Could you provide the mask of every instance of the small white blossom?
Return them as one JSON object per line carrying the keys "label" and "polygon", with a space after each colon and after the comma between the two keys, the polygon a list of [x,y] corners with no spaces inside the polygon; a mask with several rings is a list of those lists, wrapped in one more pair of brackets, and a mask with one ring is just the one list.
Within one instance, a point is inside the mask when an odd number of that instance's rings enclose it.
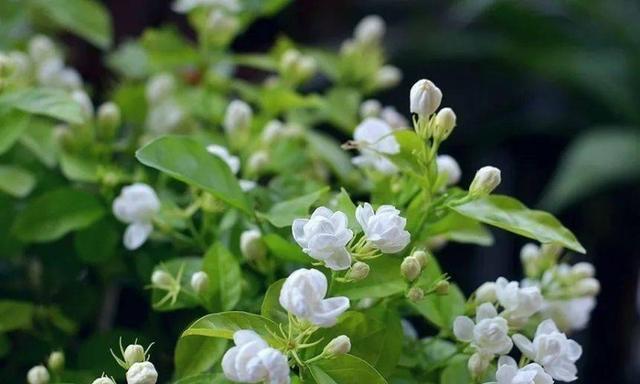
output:
{"label": "small white blossom", "polygon": [[252,180],[247,180],[241,179],[239,180],[238,181],[239,185],[242,191],[247,192],[253,189],[257,186],[257,183],[256,182]]}
{"label": "small white blossom", "polygon": [[565,331],[577,331],[586,328],[590,320],[591,314],[596,305],[596,299],[593,297],[582,297],[566,300],[561,300],[545,301],[541,311],[544,317],[553,319],[559,328]]}
{"label": "small white blossom", "polygon": [[359,145],[361,155],[353,158],[352,160],[355,165],[362,166],[371,166],[383,173],[388,174],[396,172],[397,168],[391,161],[384,156],[386,154],[395,154],[400,152],[400,146],[393,135],[393,130],[390,125],[383,120],[376,118],[367,118],[357,126],[354,132],[354,139]]}
{"label": "small white blossom", "polygon": [[282,287],[279,298],[280,305],[289,312],[301,319],[306,320],[315,325],[321,327],[330,327],[336,324],[337,318],[349,308],[350,304],[348,297],[339,297],[325,298],[327,291],[327,280],[324,274],[317,270],[313,269],[306,269],[302,268],[295,271],[289,275]]}
{"label": "small white blossom", "polygon": [[212,154],[218,157],[222,160],[228,165],[230,169],[233,174],[237,174],[240,169],[240,159],[229,152],[228,149],[222,146],[214,144],[206,146],[207,151]]}
{"label": "small white blossom", "polygon": [[406,247],[410,241],[410,236],[409,232],[405,230],[406,223],[406,219],[400,216],[400,211],[390,205],[382,205],[375,212],[369,202],[363,205],[359,205],[356,209],[356,219],[361,226],[368,242],[384,253],[395,253],[400,251]]}
{"label": "small white blossom", "polygon": [[228,106],[226,110],[223,124],[225,131],[229,134],[231,134],[248,129],[250,126],[253,115],[252,109],[248,104],[241,100],[233,100]]}
{"label": "small white blossom", "polygon": [[152,132],[159,134],[170,133],[179,127],[185,116],[185,114],[181,106],[171,99],[167,99],[151,107],[146,117],[145,126]]}
{"label": "small white blossom", "polygon": [[397,111],[395,107],[391,106],[385,106],[380,113],[380,118],[386,122],[395,130],[406,129],[409,125],[407,119],[401,114]]}
{"label": "small white blossom", "polygon": [[239,330],[234,333],[233,338],[235,346],[229,349],[223,357],[221,365],[225,376],[230,380],[235,382],[252,383],[264,382],[268,384],[289,384],[290,382],[288,362],[286,356],[279,351],[269,346],[258,334],[251,330]]}
{"label": "small white blossom", "polygon": [[381,103],[377,100],[373,99],[368,99],[361,103],[359,111],[360,116],[363,120],[368,117],[377,117],[381,114],[382,107]]}
{"label": "small white blossom", "polygon": [[469,188],[469,194],[474,197],[480,197],[485,196],[491,193],[501,182],[501,171],[497,168],[490,166],[486,166],[481,168],[477,171],[473,180]]}
{"label": "small white blossom", "polygon": [[42,365],[38,365],[31,368],[27,373],[27,382],[30,384],[48,384],[50,379],[50,375],[46,367]]}
{"label": "small white blossom", "polygon": [[497,384],[553,384],[553,378],[548,374],[544,370],[538,363],[531,363],[521,368],[520,369],[514,359],[509,356],[501,356],[498,361],[496,376]]}
{"label": "small white blossom", "polygon": [[309,219],[298,219],[294,220],[292,227],[293,236],[296,241],[310,257],[324,262],[327,267],[333,270],[343,270],[351,267],[351,254],[347,251],[346,246],[353,237],[353,232],[347,227],[348,221],[347,217],[343,212],[337,211],[335,213],[326,207],[319,207],[313,213]]}
{"label": "small white blossom", "polygon": [[279,138],[285,135],[286,129],[284,125],[280,120],[275,119],[268,122],[263,129],[262,134],[262,139],[265,143],[269,144],[275,142]]}
{"label": "small white blossom", "polygon": [[356,26],[354,30],[354,37],[356,41],[364,44],[368,44],[378,42],[383,38],[386,29],[386,25],[383,19],[377,15],[368,15],[361,20]]}
{"label": "small white blossom", "polygon": [[472,319],[466,316],[458,316],[455,320],[453,326],[454,335],[461,341],[470,342],[479,352],[487,354],[506,354],[512,349],[513,343],[508,334],[508,324],[505,318],[498,315],[494,306],[489,303],[484,303],[477,307],[475,324]]}
{"label": "small white blossom", "polygon": [[160,202],[154,190],[148,185],[141,183],[136,183],[123,188],[119,196],[114,200],[112,208],[114,216],[119,220],[125,223],[129,224],[124,235],[124,244],[126,248],[132,250],[141,246],[146,240],[153,230],[152,221],[153,217],[160,209]]}
{"label": "small white blossom", "polygon": [[496,286],[495,282],[485,282],[477,289],[475,293],[476,297],[476,301],[480,303],[489,302],[494,302],[497,300],[496,293]]}
{"label": "small white blossom", "polygon": [[437,168],[439,174],[442,173],[446,175],[447,185],[453,185],[459,182],[461,175],[461,171],[460,167],[457,162],[452,156],[446,155],[439,155],[436,159]]}
{"label": "small white blossom", "polygon": [[378,87],[385,88],[390,88],[396,86],[402,79],[402,74],[401,70],[394,66],[390,65],[385,65],[379,69],[376,73],[375,78],[375,83]]}
{"label": "small white blossom", "polygon": [[94,114],[94,107],[92,102],[87,93],[81,90],[76,90],[71,93],[71,97],[82,109],[85,119],[91,119]]}
{"label": "small white blossom", "polygon": [[157,380],[158,376],[157,372],[154,366],[150,361],[146,361],[134,363],[127,371],[126,374],[127,384],[155,384]]}
{"label": "small white blossom", "polygon": [[147,83],[145,92],[147,101],[151,105],[156,105],[170,97],[175,92],[175,79],[170,73],[161,73],[152,77]]}
{"label": "small white blossom", "polygon": [[440,105],[442,98],[442,93],[438,87],[432,82],[426,79],[421,79],[412,86],[410,90],[410,109],[411,113],[415,113],[425,118],[435,112]]}
{"label": "small white blossom", "polygon": [[496,280],[495,290],[497,299],[501,305],[505,308],[506,312],[505,314],[508,319],[515,321],[524,321],[537,312],[542,308],[543,299],[539,287],[535,286],[521,287],[518,281],[513,281],[509,282],[506,278],[501,277]]}
{"label": "small white blossom", "polygon": [[575,363],[580,357],[582,353],[582,347],[575,341],[567,338],[565,334],[560,332],[553,320],[547,319],[540,323],[536,331],[533,341],[520,334],[513,335],[513,341],[521,352],[530,359],[541,365],[544,369],[553,379],[566,382],[570,382],[576,380],[577,369]]}
{"label": "small white blossom", "polygon": [[39,65],[45,61],[49,59],[59,57],[59,53],[53,42],[49,37],[42,35],[38,35],[30,39],[28,46],[28,51],[31,58],[35,63]]}

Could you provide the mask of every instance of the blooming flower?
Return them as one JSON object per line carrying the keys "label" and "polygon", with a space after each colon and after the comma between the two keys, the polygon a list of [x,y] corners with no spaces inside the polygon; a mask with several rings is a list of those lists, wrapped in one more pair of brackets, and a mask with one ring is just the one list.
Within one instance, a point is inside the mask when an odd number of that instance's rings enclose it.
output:
{"label": "blooming flower", "polygon": [[319,270],[302,268],[295,271],[288,277],[282,287],[279,298],[281,306],[299,318],[306,320],[319,327],[331,327],[337,322],[337,318],[351,306],[347,297],[341,297],[325,298],[327,291],[327,279]]}
{"label": "blooming flower", "polygon": [[228,149],[222,146],[214,144],[206,146],[207,151],[212,154],[216,156],[225,162],[229,167],[233,174],[238,174],[240,167],[240,161],[238,157],[234,156],[229,153]]}
{"label": "blooming flower", "polygon": [[144,243],[153,230],[152,221],[153,216],[160,210],[160,202],[155,192],[149,185],[142,183],[136,183],[123,188],[120,194],[113,202],[112,210],[115,217],[122,222],[129,224],[124,235],[123,242],[126,248],[130,250],[136,249]]}
{"label": "blooming flower", "polygon": [[568,382],[576,380],[577,369],[575,363],[582,354],[582,347],[575,341],[567,338],[565,334],[560,332],[553,320],[547,319],[539,324],[532,342],[526,336],[519,334],[513,335],[513,340],[517,347],[524,355],[542,366],[546,372],[550,374],[553,379]]}
{"label": "blooming flower", "polygon": [[453,327],[454,335],[461,341],[469,342],[478,350],[485,354],[506,354],[512,349],[513,343],[508,334],[508,322],[502,317],[498,316],[496,309],[491,303],[483,303],[476,309],[476,319],[475,324],[472,319],[466,316],[458,316],[454,321]]}
{"label": "blooming flower", "polygon": [[368,242],[384,253],[395,253],[400,251],[406,247],[410,241],[410,233],[404,229],[406,224],[406,219],[400,216],[400,211],[390,205],[381,205],[375,213],[369,202],[363,205],[359,205],[356,209],[356,219],[361,226]]}
{"label": "blooming flower", "polygon": [[410,90],[410,111],[424,117],[427,117],[436,111],[440,105],[442,98],[442,92],[434,83],[426,79],[421,79],[412,86]]}
{"label": "blooming flower", "polygon": [[515,281],[510,282],[506,279],[501,277],[496,280],[495,290],[496,297],[499,302],[505,309],[507,313],[505,314],[508,319],[515,321],[520,321],[525,320],[537,312],[542,308],[543,299],[540,290],[537,286],[530,286],[521,288],[519,283]]}
{"label": "blooming flower", "polygon": [[551,376],[545,372],[543,368],[538,363],[532,363],[518,369],[518,366],[514,359],[509,356],[501,356],[498,361],[498,367],[496,375],[497,384],[552,384],[553,380]]}
{"label": "blooming flower", "polygon": [[376,42],[381,40],[385,33],[386,29],[386,25],[384,21],[380,16],[376,15],[368,15],[361,20],[356,26],[354,30],[354,36],[356,41],[360,42],[364,44],[368,44]]}
{"label": "blooming flower", "polygon": [[157,380],[158,376],[157,372],[154,366],[151,362],[147,361],[134,363],[127,371],[126,374],[127,384],[155,384]]}
{"label": "blooming flower", "polygon": [[552,318],[557,325],[561,330],[572,331],[581,330],[585,328],[589,322],[591,313],[597,303],[595,297],[581,297],[568,300],[563,300],[545,301],[541,312],[545,318]]}
{"label": "blooming flower", "polygon": [[233,338],[235,345],[226,352],[222,360],[222,366],[225,376],[230,380],[237,382],[253,383],[264,382],[271,384],[289,384],[290,382],[288,362],[286,356],[279,351],[269,346],[258,334],[251,330],[239,330],[234,333]]}
{"label": "blooming flower", "polygon": [[461,175],[461,170],[456,160],[452,157],[448,155],[440,155],[436,157],[436,161],[438,172],[446,175],[447,185],[453,185],[459,182]]}
{"label": "blooming flower", "polygon": [[298,219],[294,220],[292,227],[293,236],[296,241],[310,257],[324,262],[327,267],[333,270],[343,270],[349,268],[351,264],[351,256],[346,247],[347,243],[353,238],[353,232],[347,226],[348,222],[347,217],[343,212],[337,211],[335,213],[326,207],[319,207],[313,213],[309,219]]}
{"label": "blooming flower", "polygon": [[388,154],[397,154],[400,150],[400,146],[393,135],[393,131],[390,125],[383,120],[376,118],[367,118],[357,126],[354,132],[354,140],[361,145],[360,149],[361,155],[352,159],[353,163],[358,166],[371,166],[383,173],[388,174],[393,173],[397,170],[394,164],[383,155]]}

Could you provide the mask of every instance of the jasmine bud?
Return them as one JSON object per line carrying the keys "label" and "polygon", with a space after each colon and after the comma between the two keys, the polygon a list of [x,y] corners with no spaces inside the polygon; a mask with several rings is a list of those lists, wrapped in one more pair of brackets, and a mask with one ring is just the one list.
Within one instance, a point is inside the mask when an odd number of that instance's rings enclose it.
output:
{"label": "jasmine bud", "polygon": [[63,352],[61,351],[54,351],[49,355],[47,363],[49,369],[55,372],[59,372],[63,370],[65,362],[65,357]]}
{"label": "jasmine bud", "polygon": [[501,182],[501,171],[497,168],[490,166],[485,166],[478,170],[469,188],[469,193],[472,197],[477,198],[489,195]]}
{"label": "jasmine bud", "polygon": [[49,384],[50,376],[47,368],[42,365],[32,367],[27,374],[27,382],[30,384]]}
{"label": "jasmine bud", "polygon": [[449,290],[450,283],[448,281],[444,280],[439,280],[436,284],[434,289],[436,294],[439,295],[447,295]]}
{"label": "jasmine bud", "polygon": [[167,272],[162,270],[157,270],[152,273],[151,280],[152,284],[158,287],[164,288],[173,286],[173,279],[171,275]]}
{"label": "jasmine bud", "polygon": [[426,118],[436,111],[440,105],[442,98],[442,93],[438,87],[432,82],[426,79],[421,79],[412,86],[410,92],[410,112],[415,113],[424,118]]}
{"label": "jasmine bud", "polygon": [[350,270],[346,273],[346,278],[351,281],[359,281],[364,279],[368,276],[370,269],[369,265],[363,262],[358,261],[351,266]]}
{"label": "jasmine bud", "polygon": [[207,291],[209,284],[209,278],[206,272],[202,271],[198,271],[192,275],[190,282],[191,287],[196,293],[201,295]]}
{"label": "jasmine bud", "polygon": [[428,261],[429,260],[428,255],[425,251],[421,250],[416,250],[410,255],[414,258],[419,262],[421,268],[423,268],[427,265]]}
{"label": "jasmine bud", "polygon": [[127,366],[131,366],[135,363],[145,361],[145,353],[144,349],[142,345],[136,344],[132,344],[127,346],[125,350],[123,355],[125,362]]}
{"label": "jasmine bud", "polygon": [[421,267],[420,263],[416,258],[412,256],[407,256],[401,264],[401,272],[404,278],[411,282],[415,280],[419,276],[421,272]]}
{"label": "jasmine bud", "polygon": [[346,354],[350,352],[351,348],[351,343],[349,337],[345,335],[340,335],[330,341],[325,347],[323,351],[323,355],[327,357],[333,357]]}
{"label": "jasmine bud", "polygon": [[436,115],[435,120],[434,138],[437,140],[442,141],[448,138],[451,133],[456,125],[456,116],[451,108],[446,107],[441,109]]}
{"label": "jasmine bud", "polygon": [[424,297],[424,291],[420,288],[416,287],[412,287],[407,293],[407,295],[406,295],[409,300],[413,302],[417,302],[423,299]]}

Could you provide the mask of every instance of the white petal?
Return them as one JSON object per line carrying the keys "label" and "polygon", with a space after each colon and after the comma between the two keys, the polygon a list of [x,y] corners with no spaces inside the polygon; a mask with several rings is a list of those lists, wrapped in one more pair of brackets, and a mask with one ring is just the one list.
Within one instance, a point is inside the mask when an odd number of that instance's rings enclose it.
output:
{"label": "white petal", "polygon": [[547,334],[555,332],[559,332],[559,331],[555,323],[552,319],[546,319],[539,324],[534,337],[538,337],[540,335]]}
{"label": "white petal", "polygon": [[152,224],[148,223],[132,223],[126,228],[123,239],[123,243],[126,248],[130,250],[134,250],[142,246],[149,236],[153,230]]}
{"label": "white petal", "polygon": [[556,380],[567,382],[573,381],[577,379],[577,367],[571,362],[567,360],[562,360],[554,362],[553,364],[543,366],[547,372]]}
{"label": "white petal", "polygon": [[233,347],[227,351],[224,355],[221,363],[223,370],[224,374],[229,380],[237,382],[241,380],[240,379],[235,368],[235,362],[238,351],[238,347]]}
{"label": "white petal", "polygon": [[325,266],[330,269],[338,271],[348,269],[351,265],[351,255],[345,248],[341,248],[334,251],[325,261]]}
{"label": "white petal", "polygon": [[355,215],[357,221],[366,233],[366,229],[368,226],[368,221],[374,214],[372,206],[368,203],[364,203],[364,205],[359,205],[356,209]]}
{"label": "white petal", "polygon": [[473,332],[475,325],[472,319],[466,316],[459,316],[454,320],[453,329],[454,334],[460,341],[470,342],[473,338]]}
{"label": "white petal", "polygon": [[503,355],[504,356],[500,356],[498,360],[497,366],[500,367],[504,365],[512,366],[513,367],[517,367],[518,365],[515,360],[511,356]]}
{"label": "white petal", "polygon": [[256,342],[264,344],[264,348],[269,347],[266,343],[255,331],[251,330],[239,330],[234,333],[233,338],[235,345],[240,346],[246,344],[250,342]]}
{"label": "white petal", "polygon": [[295,240],[301,247],[306,248],[308,243],[305,234],[304,230],[304,226],[310,221],[306,219],[295,219],[292,225],[292,233]]}
{"label": "white petal", "polygon": [[579,344],[575,341],[571,339],[567,341],[568,355],[567,353],[568,358],[572,361],[575,361],[579,359],[582,354],[582,348],[580,344]]}
{"label": "white petal", "polygon": [[535,352],[533,343],[529,339],[523,335],[519,334],[515,334],[511,337],[516,346],[524,355],[533,360],[535,357]]}
{"label": "white petal", "polygon": [[479,306],[478,307],[476,311],[476,322],[480,322],[481,320],[493,318],[497,316],[497,311],[492,303],[484,303]]}
{"label": "white petal", "polygon": [[310,319],[309,320],[314,324],[321,327],[331,327],[337,322],[337,318],[349,308],[350,304],[348,297],[333,297],[321,301],[317,307],[315,307]]}
{"label": "white petal", "polygon": [[498,384],[512,384],[513,380],[517,373],[518,369],[510,365],[502,365],[497,369],[496,374],[496,379]]}

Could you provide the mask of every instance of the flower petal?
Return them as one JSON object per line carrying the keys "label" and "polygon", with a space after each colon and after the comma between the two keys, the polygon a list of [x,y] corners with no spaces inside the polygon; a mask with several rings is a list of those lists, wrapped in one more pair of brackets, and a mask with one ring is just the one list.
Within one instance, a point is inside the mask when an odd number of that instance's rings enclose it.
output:
{"label": "flower petal", "polygon": [[131,223],[126,229],[123,238],[123,243],[125,247],[129,250],[134,250],[142,246],[149,236],[153,230],[153,227],[151,223]]}
{"label": "flower petal", "polygon": [[475,325],[472,319],[466,316],[459,316],[454,320],[453,329],[454,334],[460,341],[470,342],[473,338],[473,332]]}

